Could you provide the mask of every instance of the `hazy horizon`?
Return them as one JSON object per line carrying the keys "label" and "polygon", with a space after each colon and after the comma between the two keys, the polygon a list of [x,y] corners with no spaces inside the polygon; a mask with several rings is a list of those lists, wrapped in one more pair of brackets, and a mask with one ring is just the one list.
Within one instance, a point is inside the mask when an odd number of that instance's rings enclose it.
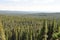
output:
{"label": "hazy horizon", "polygon": [[60,0],[0,0],[0,10],[4,10],[15,11],[32,11],[45,12],[60,12]]}

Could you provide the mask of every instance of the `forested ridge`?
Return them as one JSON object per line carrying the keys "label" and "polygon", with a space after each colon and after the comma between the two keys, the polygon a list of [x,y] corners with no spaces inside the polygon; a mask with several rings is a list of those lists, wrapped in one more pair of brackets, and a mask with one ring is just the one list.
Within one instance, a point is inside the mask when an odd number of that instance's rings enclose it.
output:
{"label": "forested ridge", "polygon": [[52,20],[50,16],[50,18],[44,17],[38,17],[28,16],[24,17],[26,16],[10,16],[4,15],[0,15],[0,40],[60,40],[60,19],[57,19],[53,17]]}

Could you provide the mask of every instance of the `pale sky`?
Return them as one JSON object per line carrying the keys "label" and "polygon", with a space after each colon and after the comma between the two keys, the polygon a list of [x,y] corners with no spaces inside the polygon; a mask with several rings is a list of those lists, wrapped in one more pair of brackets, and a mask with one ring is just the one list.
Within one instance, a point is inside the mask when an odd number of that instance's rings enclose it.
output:
{"label": "pale sky", "polygon": [[0,10],[5,10],[18,11],[34,11],[47,12],[60,12],[60,0],[0,0]]}

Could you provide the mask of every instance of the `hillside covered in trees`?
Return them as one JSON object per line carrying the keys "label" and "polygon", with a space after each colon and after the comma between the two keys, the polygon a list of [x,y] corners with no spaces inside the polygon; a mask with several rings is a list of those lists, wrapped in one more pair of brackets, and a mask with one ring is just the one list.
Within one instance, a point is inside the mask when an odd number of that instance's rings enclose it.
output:
{"label": "hillside covered in trees", "polygon": [[[28,14],[26,15],[17,16],[5,15],[0,15],[0,40],[60,40],[60,20],[58,15],[56,16],[47,16],[45,15],[46,16],[41,15],[43,16],[39,15],[39,17],[37,14],[37,17],[35,13],[35,16],[31,15],[32,14]],[[51,15],[52,15],[52,14],[51,13]],[[59,13],[59,15],[60,15],[60,14]]]}

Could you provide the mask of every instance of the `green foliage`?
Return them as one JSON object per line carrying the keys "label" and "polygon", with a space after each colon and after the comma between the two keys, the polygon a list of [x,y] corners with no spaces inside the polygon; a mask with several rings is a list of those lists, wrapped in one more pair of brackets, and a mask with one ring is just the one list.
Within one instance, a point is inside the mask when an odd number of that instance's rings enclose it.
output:
{"label": "green foliage", "polygon": [[58,37],[58,33],[54,33],[53,36],[54,39],[57,39]]}
{"label": "green foliage", "polygon": [[53,18],[53,19],[44,18],[40,18],[39,16],[39,18],[35,17],[31,16],[33,17],[29,16],[25,17],[26,16],[21,17],[23,16],[17,17],[19,16],[1,16],[0,19],[1,17],[1,22],[3,26],[3,28],[0,28],[4,30],[4,32],[3,32],[5,36],[5,39],[8,40],[54,40],[59,39],[60,40],[59,37],[60,39],[60,26],[58,22],[59,22],[60,20],[58,21],[57,20]]}

